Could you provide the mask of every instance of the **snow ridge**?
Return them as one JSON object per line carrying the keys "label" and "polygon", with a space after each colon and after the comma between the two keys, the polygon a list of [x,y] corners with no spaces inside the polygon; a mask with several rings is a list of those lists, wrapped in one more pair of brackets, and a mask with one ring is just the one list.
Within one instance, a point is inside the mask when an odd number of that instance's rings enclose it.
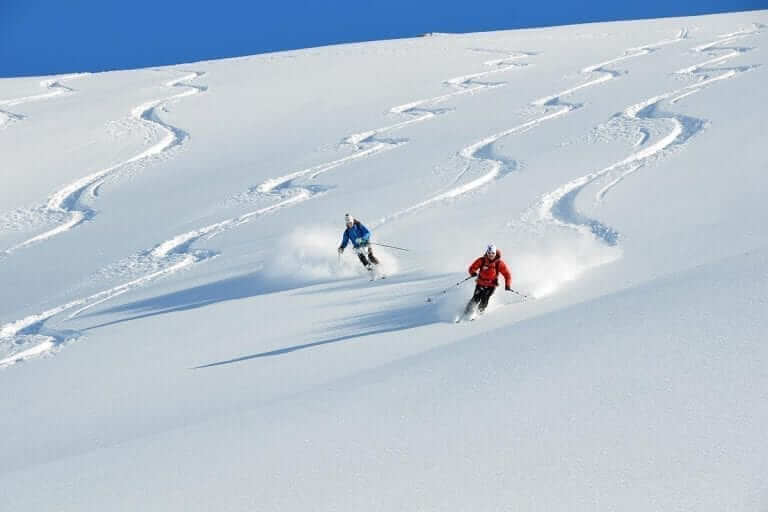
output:
{"label": "snow ridge", "polygon": [[[379,225],[438,202],[453,199],[501,178],[516,168],[515,162],[500,159],[493,154],[492,145],[499,140],[512,134],[525,132],[545,122],[562,116],[582,107],[582,104],[564,102],[562,98],[583,89],[609,81],[620,76],[621,72],[608,69],[606,67],[628,59],[650,54],[658,48],[685,40],[687,36],[687,29],[681,29],[675,38],[628,49],[619,57],[583,68],[579,72],[585,75],[602,74],[577,86],[531,101],[530,106],[545,107],[545,112],[541,116],[484,138],[467,146],[459,152],[459,156],[467,162],[459,177],[467,172],[473,164],[487,165],[487,172],[473,180],[437,195],[382,219]],[[557,107],[554,111],[549,107]]]}
{"label": "snow ridge", "polygon": [[26,103],[50,99],[58,96],[74,94],[75,90],[61,83],[90,75],[87,73],[77,73],[75,74],[63,75],[56,78],[42,80],[39,85],[48,90],[44,93],[5,100],[0,100],[0,129],[5,128],[13,122],[23,120],[26,116],[8,111],[1,107],[9,107],[19,105]]}
{"label": "snow ridge", "polygon": [[149,128],[159,128],[165,134],[162,139],[137,155],[77,180],[51,195],[46,205],[36,208],[48,219],[68,219],[49,230],[28,239],[0,252],[0,256],[6,256],[18,250],[71,230],[96,215],[95,211],[80,201],[85,192],[89,192],[91,197],[97,197],[101,186],[108,177],[130,164],[141,162],[166,152],[182,144],[189,137],[187,133],[162,121],[158,114],[158,109],[163,109],[170,102],[205,91],[207,87],[185,83],[205,75],[201,72],[194,71],[169,81],[163,85],[170,88],[180,87],[186,89],[172,96],[150,101],[137,106],[131,112],[131,117]]}
{"label": "snow ridge", "polygon": [[647,99],[629,106],[617,116],[641,126],[649,122],[672,126],[664,137],[650,144],[646,135],[635,145],[638,149],[625,158],[607,167],[575,179],[542,196],[534,207],[523,215],[524,221],[575,230],[610,247],[618,245],[619,234],[615,229],[580,213],[575,206],[576,197],[586,186],[606,176],[614,174],[615,178],[597,192],[596,200],[602,201],[613,188],[628,176],[654,160],[668,154],[671,150],[684,144],[703,129],[706,124],[704,120],[680,114],[661,111],[660,104],[665,101],[673,104],[715,83],[732,78],[742,73],[752,70],[754,66],[743,66],[727,68],[709,68],[713,64],[719,64],[743,54],[753,48],[722,46],[736,39],[751,36],[758,33],[761,27],[757,25],[750,29],[724,35],[712,42],[696,47],[695,51],[715,57],[696,65],[681,69],[675,72],[699,80],[695,83]]}

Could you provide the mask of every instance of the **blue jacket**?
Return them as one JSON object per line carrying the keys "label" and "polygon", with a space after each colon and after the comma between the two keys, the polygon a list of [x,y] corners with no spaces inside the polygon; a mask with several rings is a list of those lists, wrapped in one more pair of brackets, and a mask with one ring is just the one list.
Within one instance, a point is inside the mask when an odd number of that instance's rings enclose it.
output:
{"label": "blue jacket", "polygon": [[[370,232],[363,224],[356,220],[355,220],[352,226],[347,228],[344,232],[342,242],[340,247],[344,250],[351,240],[353,247],[357,248],[368,244],[370,239]],[[356,241],[360,238],[360,242]]]}

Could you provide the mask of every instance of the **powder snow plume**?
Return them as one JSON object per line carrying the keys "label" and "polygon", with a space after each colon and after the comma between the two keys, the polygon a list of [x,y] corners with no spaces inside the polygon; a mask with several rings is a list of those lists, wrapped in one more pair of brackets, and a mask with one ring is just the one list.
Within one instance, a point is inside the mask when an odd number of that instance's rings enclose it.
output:
{"label": "powder snow plume", "polygon": [[[293,283],[313,283],[342,278],[354,278],[367,273],[358,259],[350,243],[340,257],[337,250],[341,242],[343,231],[326,225],[297,228],[278,241],[275,252],[266,264],[266,268],[271,276],[287,280]],[[396,262],[389,253],[374,245],[374,253],[380,261],[381,269],[390,275],[398,270]]]}

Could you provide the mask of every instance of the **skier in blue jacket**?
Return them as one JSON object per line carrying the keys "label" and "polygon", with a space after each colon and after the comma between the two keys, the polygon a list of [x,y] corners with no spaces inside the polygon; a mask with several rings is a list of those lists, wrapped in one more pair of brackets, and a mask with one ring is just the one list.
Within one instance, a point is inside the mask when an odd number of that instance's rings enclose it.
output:
{"label": "skier in blue jacket", "polygon": [[343,234],[342,242],[338,249],[339,254],[342,254],[349,242],[351,242],[362,264],[369,270],[373,271],[373,265],[378,265],[379,261],[374,255],[370,243],[370,239],[371,233],[361,222],[347,213],[345,217],[346,228]]}

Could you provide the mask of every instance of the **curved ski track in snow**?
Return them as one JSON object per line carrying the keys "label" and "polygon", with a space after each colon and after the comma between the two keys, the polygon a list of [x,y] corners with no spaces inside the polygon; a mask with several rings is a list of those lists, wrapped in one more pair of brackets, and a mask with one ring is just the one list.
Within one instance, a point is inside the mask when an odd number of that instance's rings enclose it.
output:
{"label": "curved ski track in snow", "polygon": [[209,239],[219,234],[249,222],[260,216],[312,197],[307,194],[298,194],[273,205],[178,235],[134,257],[137,263],[154,270],[142,276],[122,284],[67,303],[4,325],[0,326],[0,353],[11,351],[4,358],[0,359],[0,368],[37,356],[50,352],[69,340],[77,338],[80,334],[74,331],[46,329],[44,323],[53,317],[69,312],[70,319],[97,305],[198,263],[210,260],[218,255],[215,251],[193,249],[191,246],[200,239]]}
{"label": "curved ski track in snow", "polygon": [[27,116],[5,110],[5,107],[10,107],[27,103],[50,99],[59,96],[72,94],[76,91],[61,82],[77,79],[89,75],[89,73],[75,73],[77,74],[62,75],[55,78],[45,79],[40,82],[40,86],[48,90],[44,93],[5,100],[0,100],[0,128],[5,128],[13,122],[23,120]]}
{"label": "curved ski track in snow", "polygon": [[[17,348],[0,361],[2,367],[52,352],[68,340],[76,338],[79,334],[75,331],[57,331],[46,329],[45,321],[69,311],[69,318],[73,318],[88,309],[155,280],[217,256],[216,252],[192,249],[192,245],[200,239],[208,239],[271,212],[317,196],[327,190],[320,186],[308,187],[291,186],[292,180],[308,175],[312,177],[345,163],[353,157],[360,158],[359,152],[348,157],[265,182],[257,188],[260,193],[279,195],[281,201],[266,207],[176,236],[143,253],[138,257],[152,262],[158,269],[128,282],[5,325],[0,326],[0,347],[11,345]],[[655,155],[674,144],[681,144],[700,129],[701,125],[690,125],[692,118],[672,117],[679,126],[662,140],[634,153],[623,160],[605,169],[570,182],[542,198],[536,210],[539,219],[583,231],[585,224],[562,219],[555,211],[566,212],[565,203],[587,184],[613,170],[628,164],[642,165]],[[715,82],[732,77],[751,68],[737,68],[716,76],[629,107],[624,112],[628,117],[638,119],[670,119],[669,114],[657,115],[655,108],[660,101],[672,98],[676,101]],[[469,160],[487,162],[489,158],[482,158],[483,151],[501,137],[531,128],[542,122],[569,112],[580,105],[563,104],[556,95],[539,100],[543,106],[559,105],[564,107],[533,120],[482,140],[467,147],[460,153]],[[436,197],[445,198],[454,197],[493,180],[495,175],[492,170],[486,176],[456,189],[458,193],[447,192]],[[344,140],[360,144],[393,127],[366,132],[366,137],[351,136]],[[688,72],[701,76],[705,73],[716,71],[704,68],[703,64]],[[380,151],[369,148],[360,151],[365,156]],[[562,93],[569,94],[586,86],[582,85]],[[667,41],[646,47],[649,51],[653,47],[675,41]],[[505,164],[491,158],[491,166]],[[706,47],[711,48],[724,40],[719,40]],[[590,84],[600,83],[604,80],[590,80]],[[590,68],[596,71],[607,63]],[[749,36],[756,31],[742,33]],[[617,76],[605,70],[612,78]],[[402,123],[416,122],[410,119]]]}
{"label": "curved ski track in snow", "polygon": [[[496,59],[485,63],[498,67],[487,72],[461,76],[445,82],[460,89],[451,93],[394,107],[389,112],[407,115],[407,120],[370,131],[348,136],[343,143],[355,145],[356,152],[348,156],[280,177],[268,180],[254,189],[256,193],[278,197],[279,201],[270,206],[178,235],[139,255],[137,259],[157,270],[123,284],[2,326],[0,330],[0,345],[19,347],[0,361],[0,368],[54,351],[65,342],[78,336],[78,332],[49,330],[45,328],[45,321],[69,311],[69,318],[73,318],[86,310],[157,279],[217,256],[215,252],[191,249],[192,245],[200,239],[209,238],[238,226],[266,213],[310,199],[324,193],[327,189],[318,185],[310,186],[294,185],[293,180],[307,176],[311,179],[322,173],[342,165],[354,159],[362,158],[395,147],[403,142],[376,139],[376,135],[431,118],[441,113],[423,108],[455,96],[499,85],[475,83],[476,78],[511,68],[500,66],[509,59],[525,57],[529,54],[516,54],[505,59]],[[579,105],[561,104],[562,108],[545,114],[535,119],[488,137],[463,149],[460,154],[469,161],[491,161],[493,170],[479,178],[397,214],[390,219],[440,200],[458,196],[492,181],[501,171],[504,162],[490,158],[490,145],[504,136],[531,128],[542,122],[563,115]],[[533,103],[549,106],[560,102],[558,94]],[[582,86],[561,92],[564,96],[586,86]],[[607,64],[603,64],[584,69],[598,68]],[[606,80],[593,80],[590,85]],[[619,74],[609,73],[611,78]],[[686,35],[681,32],[679,39]]]}
{"label": "curved ski track in snow", "polygon": [[26,118],[24,115],[14,113],[6,110],[0,109],[0,129],[4,129],[14,122],[20,121]]}
{"label": "curved ski track in snow", "polygon": [[[504,52],[505,57],[487,61],[483,64],[492,68],[486,71],[455,77],[444,81],[443,84],[454,89],[452,92],[395,106],[389,109],[389,113],[407,117],[403,121],[366,131],[349,135],[342,140],[341,146],[353,146],[353,151],[350,155],[282,176],[269,179],[248,191],[245,196],[275,197],[282,199],[287,194],[307,189],[294,184],[295,180],[305,177],[314,179],[321,174],[355,160],[393,149],[407,142],[407,140],[379,138],[379,135],[397,130],[412,124],[426,121],[447,112],[446,109],[429,108],[455,97],[507,85],[503,83],[482,82],[478,79],[527,65],[514,61],[534,55],[526,52]],[[491,51],[475,49],[473,51]]]}
{"label": "curved ski track in snow", "polygon": [[[620,76],[621,72],[607,69],[608,66],[633,58],[649,54],[660,47],[679,42],[687,38],[687,30],[682,28],[675,38],[628,49],[619,57],[583,68],[580,73],[589,76],[599,72],[600,76],[574,87],[535,100],[529,105],[546,108],[544,114],[534,119],[489,136],[462,149],[458,155],[468,162],[460,176],[466,173],[473,164],[488,165],[488,170],[483,175],[467,183],[455,187],[383,219],[375,227],[438,202],[453,199],[503,177],[514,169],[514,162],[505,161],[494,156],[492,146],[497,141],[512,134],[525,132],[545,122],[562,116],[582,107],[582,104],[564,102],[562,98],[583,89],[606,82]],[[550,107],[557,107],[553,111]]]}
{"label": "curved ski track in snow", "polygon": [[541,222],[569,229],[574,229],[588,236],[592,236],[609,246],[618,245],[619,234],[615,229],[582,214],[575,208],[575,200],[581,190],[588,185],[605,176],[616,173],[617,177],[597,192],[597,201],[602,200],[608,192],[625,178],[653,160],[684,144],[703,129],[706,124],[704,120],[660,110],[660,104],[665,101],[673,104],[717,82],[733,78],[739,74],[752,70],[754,66],[746,66],[727,68],[708,68],[713,64],[719,64],[752,50],[746,47],[729,47],[721,46],[736,39],[750,36],[759,32],[759,27],[724,35],[710,43],[694,48],[694,50],[715,57],[696,65],[676,71],[675,74],[686,74],[700,81],[650,98],[626,108],[620,115],[630,122],[640,123],[652,121],[671,125],[671,130],[662,138],[646,146],[647,138],[642,139],[639,149],[620,161],[602,169],[573,180],[542,196],[535,207],[523,216],[524,221],[537,223]]}
{"label": "curved ski track in snow", "polygon": [[[521,66],[510,62],[530,55],[519,52],[485,63],[495,68],[485,72],[453,78],[444,82],[458,90],[447,94],[394,107],[389,112],[406,115],[409,119],[392,125],[347,137],[343,143],[355,145],[357,152],[346,157],[267,181],[256,187],[256,192],[279,198],[274,204],[176,236],[134,257],[142,266],[155,269],[142,276],[122,284],[1,326],[0,333],[0,368],[55,351],[66,342],[80,336],[77,331],[46,329],[45,322],[67,312],[70,319],[93,307],[146,284],[217,256],[216,252],[191,248],[193,244],[202,239],[207,239],[251,221],[263,215],[314,198],[329,190],[321,185],[294,185],[292,181],[308,175],[312,178],[351,160],[368,156],[401,145],[402,141],[378,140],[375,135],[434,117],[443,112],[425,109],[423,105],[432,105],[456,96],[503,85],[477,82],[478,78]],[[67,188],[76,192],[75,201],[87,189],[96,189],[106,176],[103,171],[98,175],[92,175]],[[171,99],[164,99],[137,107],[134,111],[145,113],[144,119],[156,121],[153,109]],[[182,132],[161,122],[162,126],[175,137]],[[168,83],[173,85],[201,75],[186,76]],[[135,161],[148,155],[141,154],[131,161]],[[127,163],[123,162],[108,172]]]}
{"label": "curved ski track in snow", "polygon": [[93,198],[98,196],[98,190],[107,177],[128,165],[149,159],[182,144],[189,137],[186,132],[163,121],[158,114],[158,109],[163,109],[170,102],[205,91],[207,87],[185,83],[203,76],[203,72],[192,71],[165,83],[168,88],[180,87],[186,90],[169,97],[149,101],[135,107],[131,112],[131,117],[142,124],[154,128],[159,127],[165,134],[162,139],[140,153],[128,159],[84,177],[68,185],[51,195],[46,205],[37,209],[42,211],[44,216],[55,218],[63,216],[67,218],[65,222],[0,252],[0,255],[8,255],[20,249],[53,237],[72,229],[95,216],[96,212],[80,202],[82,197],[87,190]]}

